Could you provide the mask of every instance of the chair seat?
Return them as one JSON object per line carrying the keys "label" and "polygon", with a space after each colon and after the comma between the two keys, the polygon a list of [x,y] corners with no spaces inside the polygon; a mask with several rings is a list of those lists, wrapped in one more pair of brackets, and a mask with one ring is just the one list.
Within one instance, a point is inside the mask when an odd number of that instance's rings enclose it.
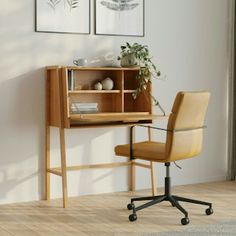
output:
{"label": "chair seat", "polygon": [[[164,160],[165,158],[165,143],[155,142],[149,141],[147,141],[143,142],[133,143],[133,157],[145,160],[165,162]],[[115,151],[116,155],[130,157],[130,145],[128,144],[124,144],[126,145],[119,145],[115,147]]]}

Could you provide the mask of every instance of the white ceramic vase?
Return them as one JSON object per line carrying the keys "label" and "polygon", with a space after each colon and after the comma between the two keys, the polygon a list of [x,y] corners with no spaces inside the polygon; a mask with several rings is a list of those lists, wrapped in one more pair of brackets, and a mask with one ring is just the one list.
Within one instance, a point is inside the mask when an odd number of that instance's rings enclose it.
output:
{"label": "white ceramic vase", "polygon": [[94,89],[97,90],[102,90],[103,88],[102,84],[99,82],[98,82],[94,85]]}
{"label": "white ceramic vase", "polygon": [[105,90],[112,90],[114,85],[114,83],[112,79],[108,77],[106,79],[102,80],[101,84],[102,82],[102,88]]}

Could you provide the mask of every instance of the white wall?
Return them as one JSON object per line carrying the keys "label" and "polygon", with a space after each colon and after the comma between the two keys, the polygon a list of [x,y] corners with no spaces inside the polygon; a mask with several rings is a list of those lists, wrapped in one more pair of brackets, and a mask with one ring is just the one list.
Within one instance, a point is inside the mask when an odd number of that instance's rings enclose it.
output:
{"label": "white wall", "polygon": [[[44,118],[44,66],[55,64],[69,65],[76,57],[85,57],[91,61],[98,58],[113,56],[115,59],[118,54],[120,45],[127,41],[143,43],[148,45],[156,63],[166,76],[166,81],[154,81],[154,93],[169,113],[176,92],[180,90],[209,90],[212,94],[207,119],[208,128],[205,133],[205,146],[201,157],[179,163],[183,168],[182,172],[173,167],[173,184],[185,184],[225,179],[226,173],[226,107],[227,54],[228,0],[146,0],[146,34],[145,38],[98,36],[93,35],[93,19],[92,20],[92,35],[51,34],[34,32],[34,0],[14,1],[0,0],[1,5],[0,10],[0,109],[0,203],[16,202],[42,199],[43,179]],[[127,142],[127,132],[125,128],[101,128],[95,130],[91,129],[71,130],[66,131],[67,156],[68,164],[118,161],[124,158],[114,157],[113,148],[116,144]],[[108,192],[127,190],[127,168],[122,168],[113,169],[85,171],[70,173],[68,177],[69,196],[75,196],[84,194]],[[52,152],[53,164],[59,163],[58,134],[56,129],[52,129]],[[145,170],[138,170],[138,188],[150,188],[149,173]],[[52,197],[61,197],[61,183],[59,177],[52,177]],[[164,170],[163,166],[158,164],[158,184],[163,185]],[[92,18],[94,1],[91,1],[92,13]]]}

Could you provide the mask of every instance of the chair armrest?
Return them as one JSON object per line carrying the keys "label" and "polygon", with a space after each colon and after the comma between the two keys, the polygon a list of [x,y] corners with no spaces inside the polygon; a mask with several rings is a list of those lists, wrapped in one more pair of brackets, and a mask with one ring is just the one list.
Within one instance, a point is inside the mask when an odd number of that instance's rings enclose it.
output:
{"label": "chair armrest", "polygon": [[172,132],[174,131],[162,128],[152,126],[140,125],[134,125],[130,127],[130,160],[133,160],[134,159],[133,154],[133,128],[136,126],[147,128],[150,128],[163,131]]}
{"label": "chair armrest", "polygon": [[151,126],[141,125],[137,124],[139,125],[134,125],[137,126],[147,128],[156,129],[157,130],[166,131],[173,132],[173,130],[170,130],[162,128]]}
{"label": "chair armrest", "polygon": [[134,125],[130,127],[130,160],[133,160],[134,159],[133,154],[133,128],[136,126],[147,128],[149,128],[163,131],[170,132],[175,132],[188,131],[202,129],[206,128],[206,126],[197,127],[193,128],[179,129],[173,129],[173,130],[161,128],[152,126],[141,125],[137,124],[139,125]]}
{"label": "chair armrest", "polygon": [[172,130],[170,129],[166,129],[152,126],[140,125],[136,125],[134,126],[138,126],[146,128],[150,128],[163,131],[170,132],[174,132],[187,131],[201,129],[207,128],[208,127],[204,125],[204,126],[192,128],[178,129],[172,129]]}

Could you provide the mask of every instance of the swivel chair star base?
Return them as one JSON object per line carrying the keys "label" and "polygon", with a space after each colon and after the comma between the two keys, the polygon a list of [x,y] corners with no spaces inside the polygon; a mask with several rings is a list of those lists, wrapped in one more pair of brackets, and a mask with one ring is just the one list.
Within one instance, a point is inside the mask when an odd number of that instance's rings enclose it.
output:
{"label": "swivel chair star base", "polygon": [[[179,92],[176,97],[171,113],[169,117],[168,124],[166,129],[141,125],[138,126],[155,129],[162,131],[166,131],[166,142],[164,143],[149,140],[142,142],[133,142],[133,130],[134,126],[131,127],[130,132],[130,140],[129,144],[119,145],[115,147],[115,151],[116,155],[130,158],[130,160],[139,159],[148,161],[164,163],[166,167],[165,188],[165,195],[136,198],[131,199],[131,203],[127,207],[128,209],[134,211],[129,217],[129,221],[133,221],[137,220],[136,212],[140,210],[159,203],[163,201],[169,201],[170,203],[184,214],[184,218],[181,219],[181,223],[186,226],[189,222],[188,213],[178,202],[185,202],[209,206],[205,211],[207,215],[213,214],[212,203],[185,198],[173,195],[171,193],[170,163],[176,161],[194,157],[200,154],[202,150],[203,132],[205,115],[207,110],[210,94],[207,92]],[[141,206],[135,207],[134,202],[137,201],[149,201]]]}
{"label": "swivel chair star base", "polygon": [[[129,220],[132,222],[137,220],[137,216],[136,212],[143,209],[148,207],[159,203],[163,201],[169,201],[173,207],[175,207],[183,213],[185,217],[181,219],[182,226],[183,225],[188,225],[190,221],[188,217],[188,213],[179,203],[180,201],[185,202],[208,206],[208,207],[205,211],[206,215],[210,215],[213,214],[212,204],[208,202],[201,201],[182,197],[173,195],[171,193],[171,178],[169,174],[170,163],[165,163],[166,168],[165,187],[165,191],[164,195],[146,197],[134,198],[131,199],[131,203],[127,205],[128,210],[132,210],[134,212],[129,216]],[[134,202],[137,201],[150,201],[146,203],[137,207],[135,207]]]}

